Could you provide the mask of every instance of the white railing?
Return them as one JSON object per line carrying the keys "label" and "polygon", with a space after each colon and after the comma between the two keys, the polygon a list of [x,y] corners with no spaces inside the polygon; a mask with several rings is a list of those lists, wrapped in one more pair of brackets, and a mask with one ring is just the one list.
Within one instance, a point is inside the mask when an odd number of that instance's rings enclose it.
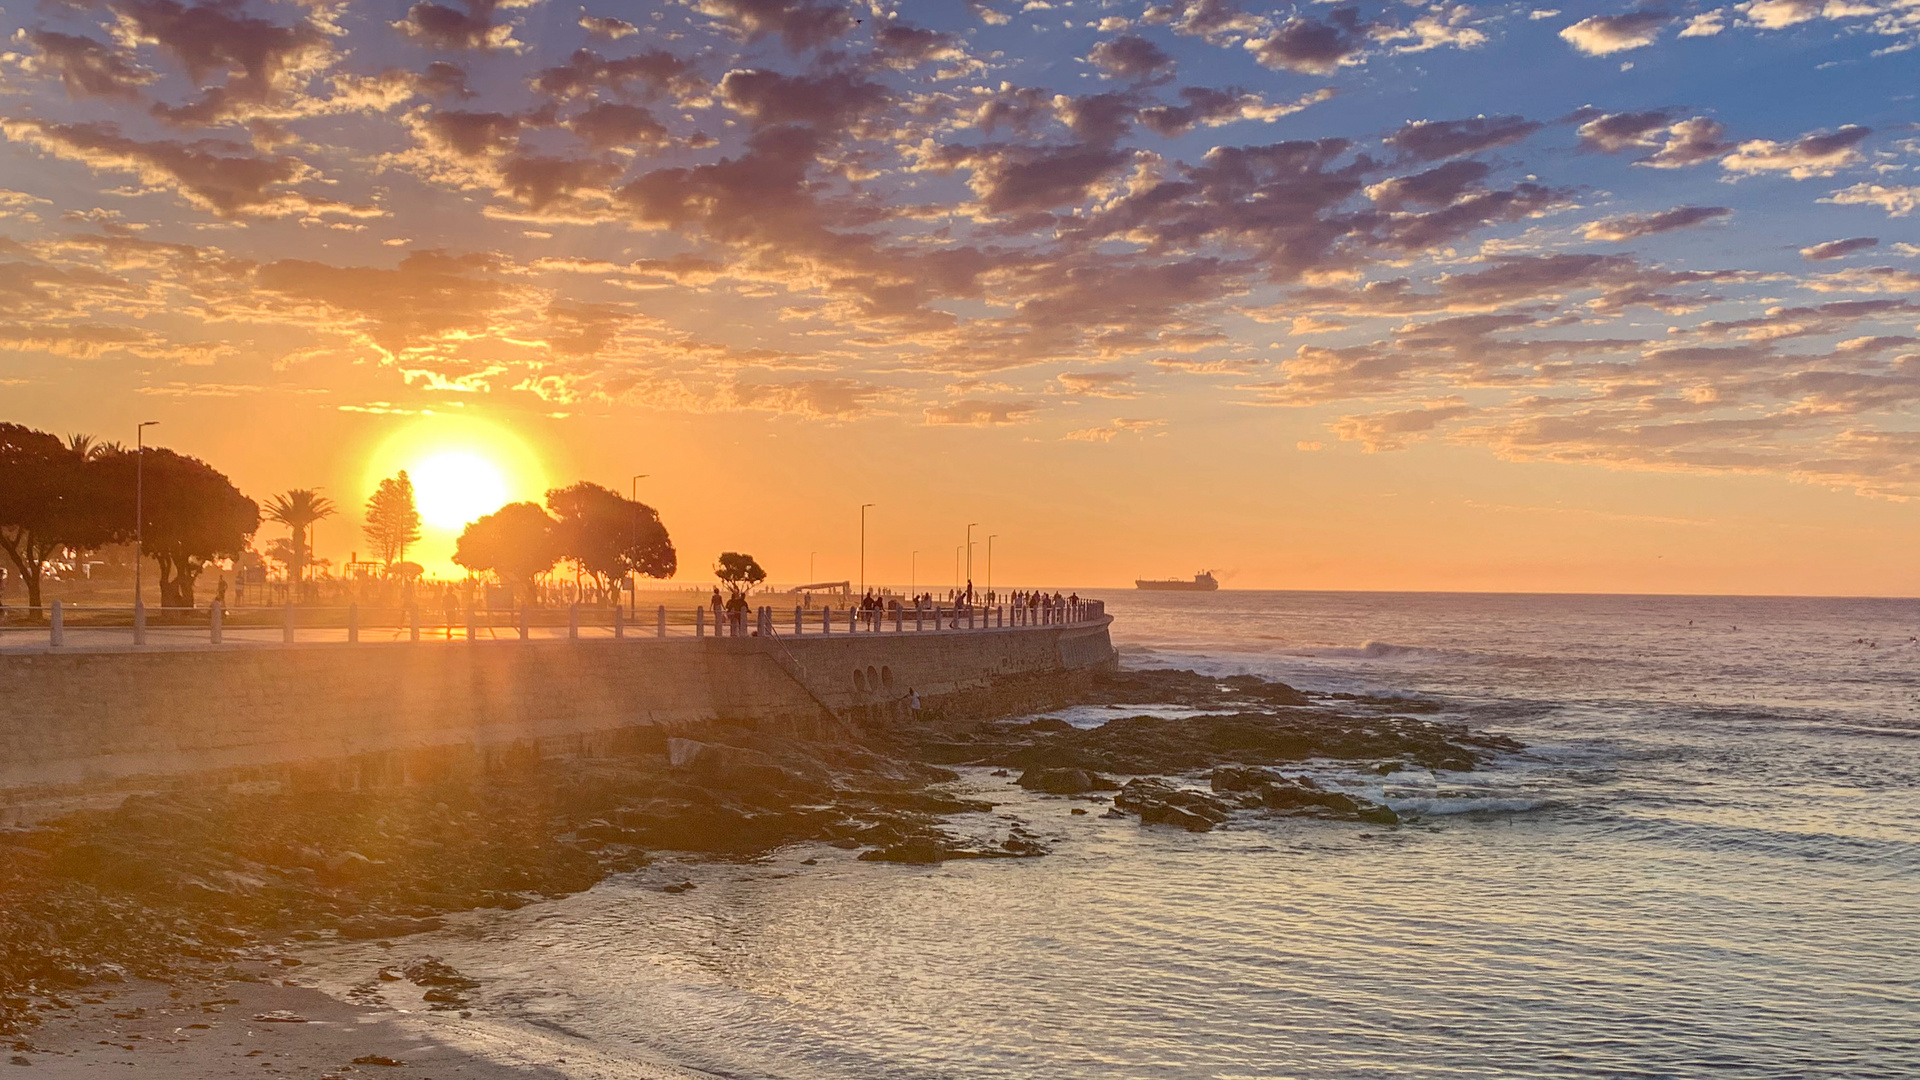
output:
{"label": "white railing", "polygon": [[[785,614],[768,605],[734,613],[705,606],[669,609],[665,604],[632,615],[622,607],[578,604],[505,610],[456,605],[440,608],[347,605],[343,607],[293,605],[229,608],[217,602],[205,608],[69,605],[57,600],[39,612],[8,609],[9,622],[0,622],[0,649],[113,648],[132,646],[257,646],[302,643],[362,644],[433,641],[647,639],[772,636]],[[778,633],[798,637],[846,634],[987,632],[1085,624],[1105,618],[1103,601],[1068,600],[1059,604],[856,607],[793,607],[790,633],[783,625]]]}

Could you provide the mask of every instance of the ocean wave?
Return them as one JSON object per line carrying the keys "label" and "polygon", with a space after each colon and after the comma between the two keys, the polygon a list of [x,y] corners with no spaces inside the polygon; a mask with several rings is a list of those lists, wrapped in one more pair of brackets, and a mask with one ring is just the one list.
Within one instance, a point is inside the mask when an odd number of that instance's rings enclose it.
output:
{"label": "ocean wave", "polygon": [[1440,796],[1401,798],[1388,797],[1384,803],[1404,817],[1424,817],[1482,813],[1523,813],[1545,808],[1551,805],[1552,799],[1515,796],[1477,795],[1473,796]]}
{"label": "ocean wave", "polygon": [[1291,655],[1305,657],[1329,659],[1397,659],[1435,655],[1435,650],[1371,640],[1358,647],[1337,646],[1290,650]]}

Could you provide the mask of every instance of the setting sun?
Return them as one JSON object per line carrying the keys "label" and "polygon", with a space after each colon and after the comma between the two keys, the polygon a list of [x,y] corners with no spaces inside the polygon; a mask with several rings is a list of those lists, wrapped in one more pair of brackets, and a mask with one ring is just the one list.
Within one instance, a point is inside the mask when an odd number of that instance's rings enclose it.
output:
{"label": "setting sun", "polygon": [[408,467],[415,486],[420,514],[427,524],[454,531],[497,509],[508,501],[507,484],[497,467],[477,454],[465,451],[449,451],[436,454]]}

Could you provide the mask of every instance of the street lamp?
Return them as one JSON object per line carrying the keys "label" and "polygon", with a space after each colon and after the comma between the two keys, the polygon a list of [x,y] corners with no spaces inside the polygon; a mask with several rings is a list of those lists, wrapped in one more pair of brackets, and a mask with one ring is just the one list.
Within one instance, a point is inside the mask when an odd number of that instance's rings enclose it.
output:
{"label": "street lamp", "polygon": [[140,422],[136,428],[136,534],[135,565],[136,571],[135,596],[136,622],[143,622],[138,616],[144,615],[142,592],[142,574],[141,553],[143,542],[144,453],[144,427],[159,425],[157,421]]}
{"label": "street lamp", "polygon": [[960,576],[961,554],[963,547],[957,545],[955,549],[955,587],[954,591],[956,599],[959,595],[960,589]]}
{"label": "street lamp", "polygon": [[911,595],[917,600],[918,596],[917,587],[917,557],[918,553],[917,549],[911,552],[910,563],[910,587]]}
{"label": "street lamp", "polygon": [[[631,571],[628,577],[630,600],[630,617],[637,619],[637,579]],[[651,474],[634,474],[630,481],[630,501],[637,503],[637,480],[644,478],[648,478]],[[616,615],[618,605],[616,595]]]}
{"label": "street lamp", "polygon": [[860,505],[860,587],[861,595],[864,599],[866,593],[865,586],[866,515],[867,509],[877,504],[868,503]]}
{"label": "street lamp", "polygon": [[970,605],[972,600],[971,590],[972,580],[971,557],[974,544],[971,538],[971,529],[977,527],[977,523],[968,523],[966,527],[967,531],[966,556],[966,579],[968,594],[967,598]]}
{"label": "street lamp", "polygon": [[993,541],[998,534],[990,534],[987,540],[987,594],[990,599],[993,595],[992,579],[992,561]]}

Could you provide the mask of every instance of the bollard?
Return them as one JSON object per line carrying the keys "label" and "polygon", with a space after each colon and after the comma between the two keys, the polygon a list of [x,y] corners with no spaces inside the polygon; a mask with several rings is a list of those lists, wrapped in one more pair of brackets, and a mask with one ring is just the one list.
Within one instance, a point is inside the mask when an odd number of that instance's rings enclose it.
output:
{"label": "bollard", "polygon": [[469,642],[477,640],[475,611],[473,604],[469,603],[465,609],[465,619],[466,637]]}
{"label": "bollard", "polygon": [[223,602],[215,601],[210,605],[209,618],[210,644],[220,646],[223,642],[223,623],[224,607]]}
{"label": "bollard", "polygon": [[665,605],[658,605],[656,615],[656,636],[664,639],[667,635],[667,613]]}
{"label": "bollard", "polygon": [[803,632],[803,610],[800,605],[796,605],[794,611],[794,632],[795,636],[800,636]]}
{"label": "bollard", "polygon": [[570,641],[577,641],[579,637],[579,606],[577,602],[569,604],[569,618],[568,637]]}
{"label": "bollard", "polygon": [[848,629],[849,633],[857,633],[859,620],[861,612],[857,607],[851,607],[848,609],[849,625]]}
{"label": "bollard", "polygon": [[518,610],[518,638],[524,642],[529,636],[529,616],[530,604],[523,601]]}
{"label": "bollard", "polygon": [[134,621],[134,645],[144,645],[146,641],[146,617],[144,604],[142,599],[136,596],[133,615]]}
{"label": "bollard", "polygon": [[359,625],[358,608],[356,603],[349,603],[347,615],[347,640],[349,644],[357,644],[359,640]]}
{"label": "bollard", "polygon": [[417,604],[410,604],[408,608],[409,624],[409,642],[416,642],[420,641],[421,625],[421,619],[420,610]]}
{"label": "bollard", "polygon": [[705,628],[704,624],[705,616],[705,607],[696,607],[695,612],[695,634],[697,638],[705,636]]}
{"label": "bollard", "polygon": [[831,605],[823,605],[821,612],[821,629],[823,635],[831,634],[832,630],[831,611]]}
{"label": "bollard", "polygon": [[934,629],[937,631],[943,628],[944,615],[942,607],[937,604],[933,611],[934,619]]}
{"label": "bollard", "polygon": [[915,632],[921,632],[924,630],[924,613],[923,609],[916,605],[915,612]]}
{"label": "bollard", "polygon": [[613,610],[613,632],[616,639],[624,639],[624,619],[625,609],[620,605],[616,603]]}
{"label": "bollard", "polygon": [[283,643],[293,643],[295,639],[295,607],[290,601],[283,608]]}
{"label": "bollard", "polygon": [[897,633],[903,632],[904,609],[900,607],[893,608],[894,624],[894,632]]}
{"label": "bollard", "polygon": [[57,599],[52,601],[49,644],[53,647],[60,647],[64,645],[64,625],[63,602]]}

